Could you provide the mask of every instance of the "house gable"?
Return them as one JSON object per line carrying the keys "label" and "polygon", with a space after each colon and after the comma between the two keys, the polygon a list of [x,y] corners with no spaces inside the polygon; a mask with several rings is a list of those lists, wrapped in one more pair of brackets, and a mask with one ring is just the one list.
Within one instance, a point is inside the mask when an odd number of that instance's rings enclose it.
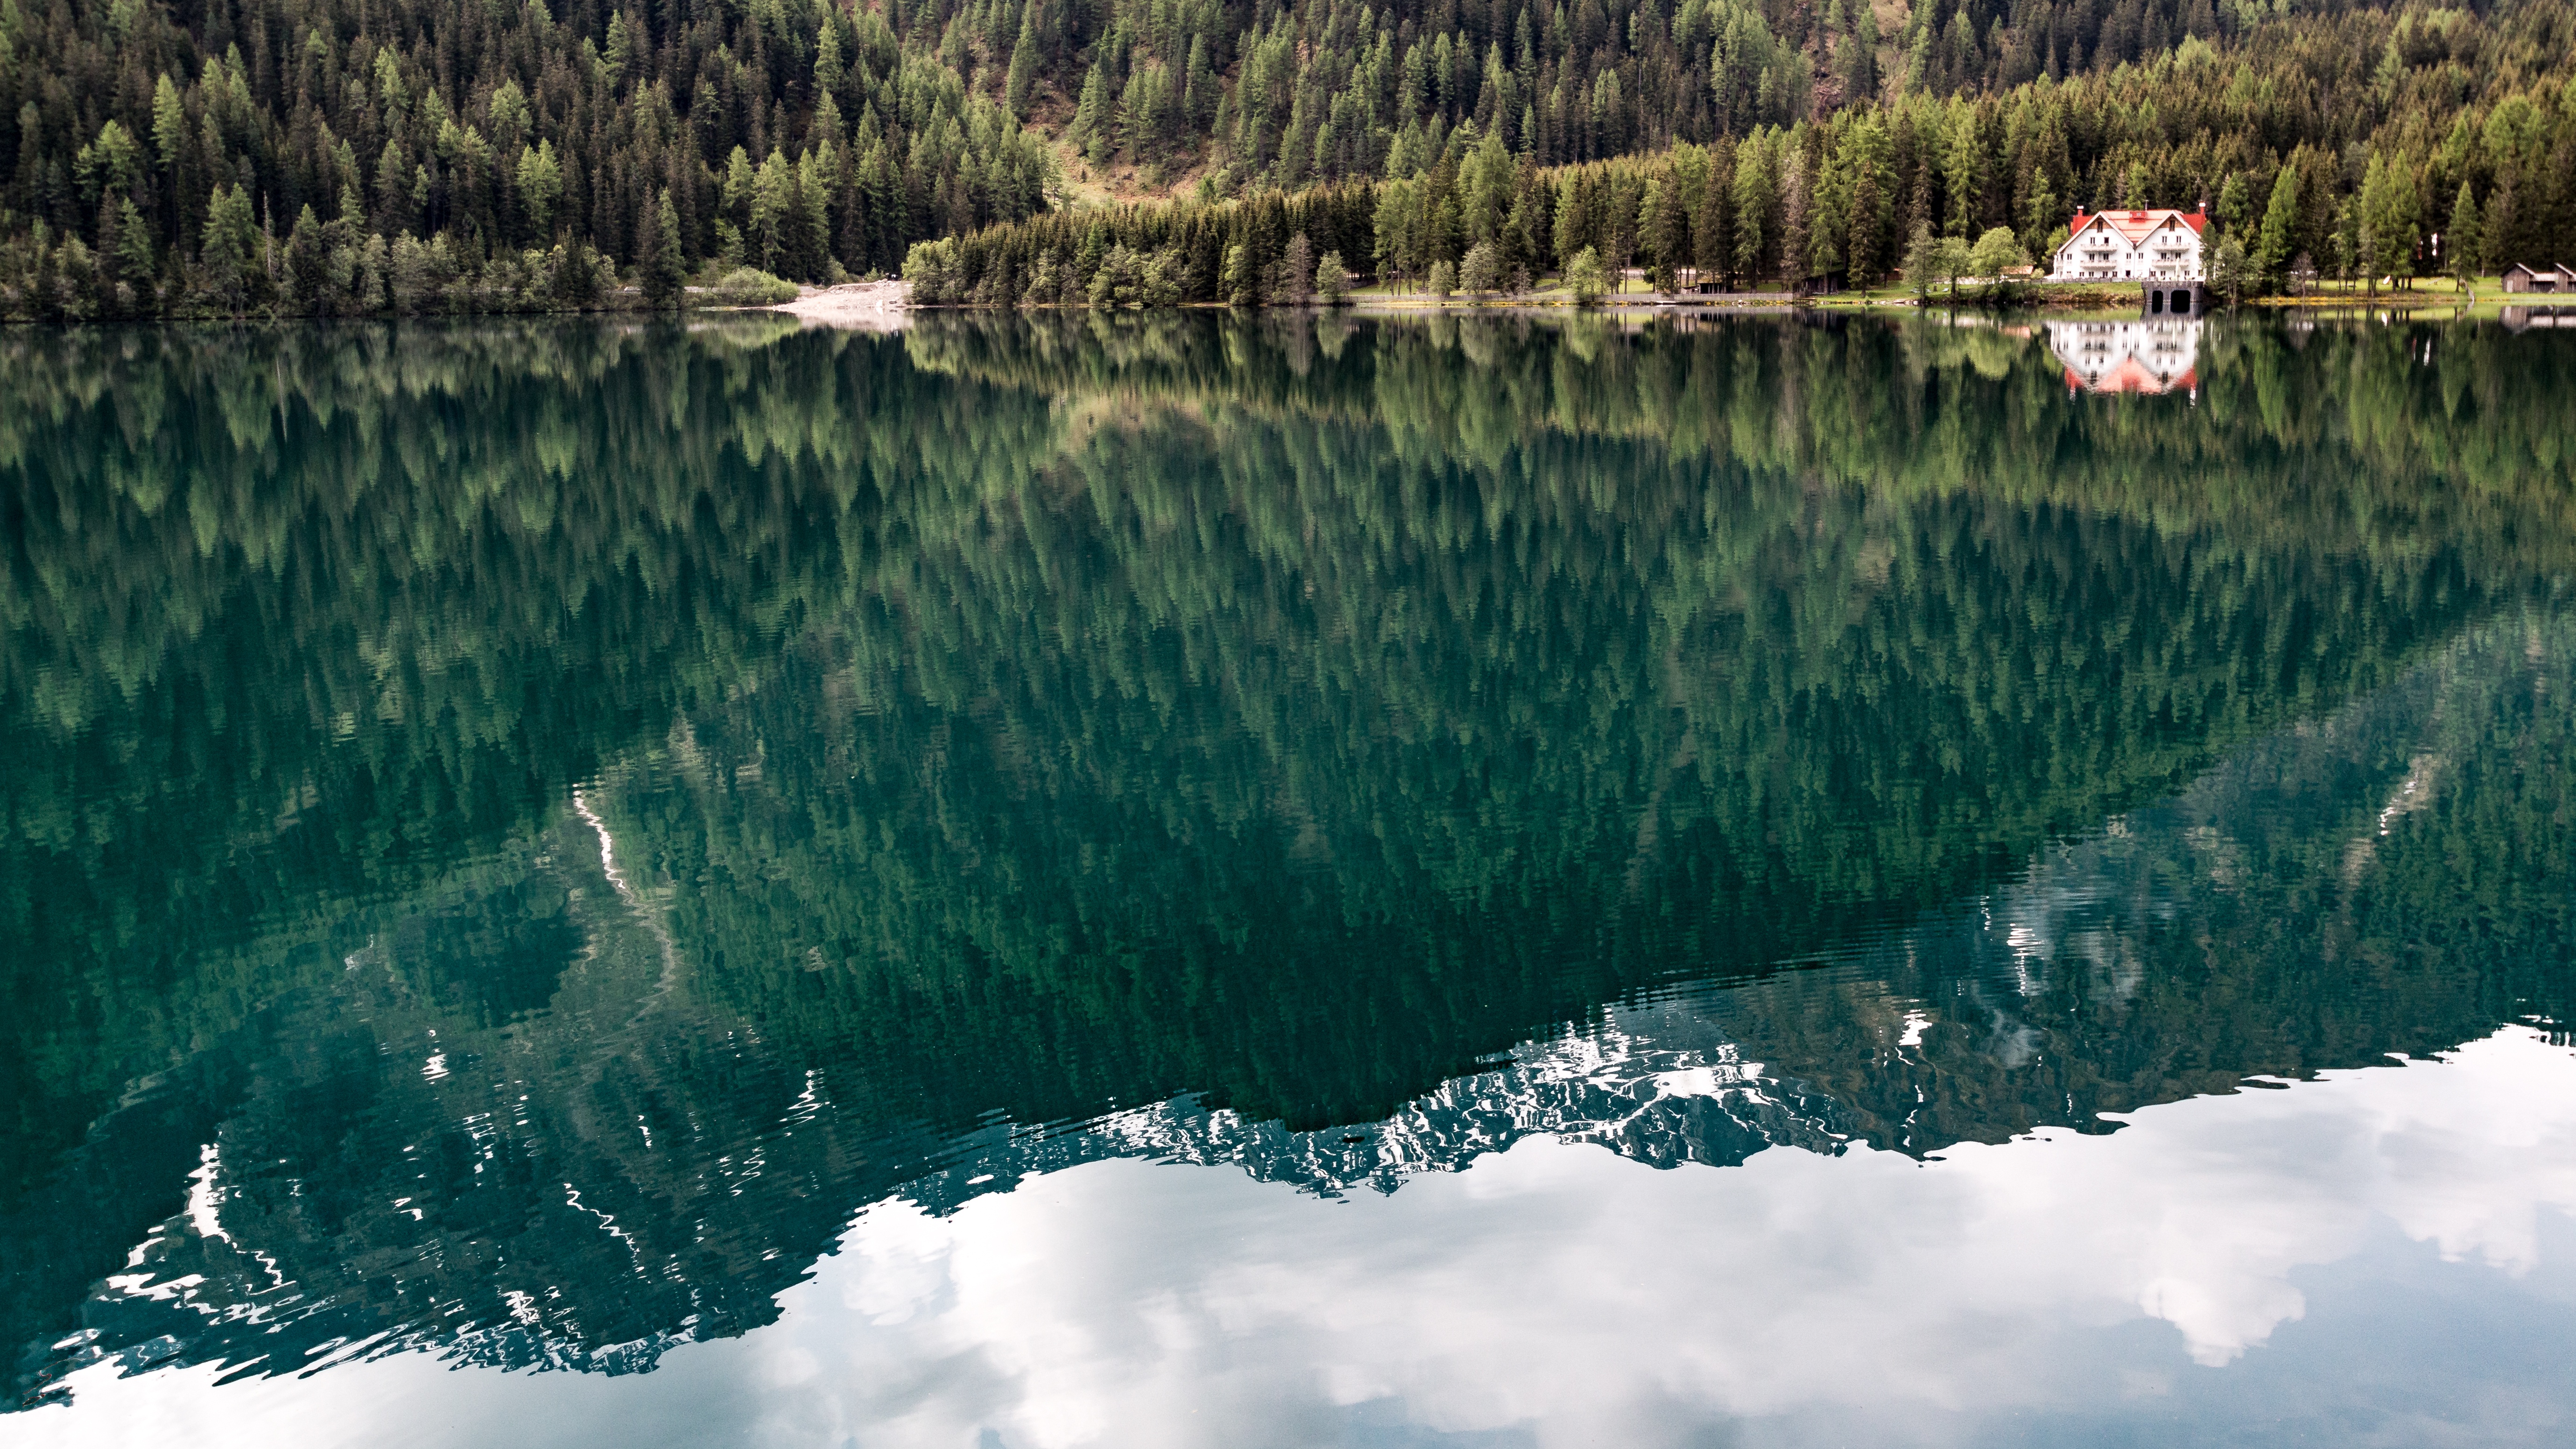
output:
{"label": "house gable", "polygon": [[2205,214],[2169,208],[2131,209],[2090,213],[2078,210],[2069,223],[2069,234],[2053,253],[2053,273],[2067,280],[2198,279],[2202,271],[2200,250],[2206,223]]}

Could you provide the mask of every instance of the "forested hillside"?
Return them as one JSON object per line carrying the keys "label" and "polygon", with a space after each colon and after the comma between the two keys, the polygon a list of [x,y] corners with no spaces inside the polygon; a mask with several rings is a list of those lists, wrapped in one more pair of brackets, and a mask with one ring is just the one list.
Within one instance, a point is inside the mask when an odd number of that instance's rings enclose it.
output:
{"label": "forested hillside", "polygon": [[[1323,182],[1425,178],[1406,237],[1346,263],[1419,270],[1489,239],[1537,271],[1562,261],[1562,239],[1751,276],[1884,272],[1915,229],[2043,235],[2072,203],[2209,201],[2248,241],[2329,262],[2336,236],[2360,233],[2337,214],[2377,183],[2382,251],[2445,229],[2465,186],[2504,255],[2557,245],[2576,203],[2576,106],[2565,87],[2576,24],[2569,0],[2510,0],[2486,10],[2327,6],[2290,15],[2258,0],[1924,0],[1915,4],[1822,0],[1399,0],[1100,0],[747,0],[569,0],[558,17],[544,0],[0,0],[0,312],[31,317],[273,309],[321,314],[594,306],[616,280],[658,305],[708,266],[752,265],[804,281],[897,268],[912,244],[1100,199],[1174,194],[1202,204]],[[1678,161],[1606,174],[1567,226],[1565,165],[1658,153]]]}
{"label": "forested hillside", "polygon": [[[1540,158],[1569,154],[1543,121],[1515,134],[1466,119],[1424,152],[1396,137],[1384,183],[1039,217],[924,248],[912,271],[934,299],[974,301],[1169,300],[1258,303],[1305,295],[1314,263],[1331,252],[1353,271],[1422,279],[1446,263],[1460,286],[1481,290],[1560,269],[1589,249],[1602,267],[1646,266],[1666,283],[1689,271],[1737,285],[1875,282],[1894,270],[1917,234],[1975,238],[2000,230],[2034,259],[2046,258],[2075,205],[2206,205],[2257,284],[2283,284],[2295,273],[2408,276],[2557,261],[2576,244],[2576,7],[2531,4],[2483,18],[2464,12],[2360,12],[2266,23],[2221,46],[2191,38],[2148,61],[1992,89],[2020,66],[2009,43],[1991,64],[1922,68],[1927,84],[1884,82],[1878,102],[1830,108],[1827,90],[1738,128],[1739,112],[1706,144],[1686,137],[1650,154],[1542,167]],[[1723,47],[1711,97],[1727,96]]]}

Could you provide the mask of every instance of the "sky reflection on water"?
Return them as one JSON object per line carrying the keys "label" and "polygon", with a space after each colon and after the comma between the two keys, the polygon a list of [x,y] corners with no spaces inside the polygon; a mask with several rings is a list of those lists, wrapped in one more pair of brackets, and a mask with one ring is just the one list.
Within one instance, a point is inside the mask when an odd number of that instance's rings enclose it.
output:
{"label": "sky reflection on water", "polygon": [[214,1389],[211,1366],[116,1379],[108,1366],[72,1378],[81,1413],[43,1410],[16,1425],[22,1443],[720,1444],[1133,1445],[1489,1442],[1534,1444],[2216,1442],[2252,1438],[2246,1418],[2339,1423],[2346,1443],[2551,1442],[2576,1416],[2576,1387],[2552,1368],[2576,1327],[2576,1052],[2523,1027],[2429,1060],[2148,1108],[2107,1137],[2050,1129],[2004,1145],[1957,1144],[1927,1163],[1861,1146],[1837,1156],[1774,1148],[1733,1169],[1656,1170],[1596,1147],[1536,1138],[1389,1194],[1321,1199],[1229,1169],[1116,1158],[1031,1176],[940,1217],[898,1197],[866,1209],[770,1328],[673,1350],[640,1378],[450,1368],[419,1351]]}

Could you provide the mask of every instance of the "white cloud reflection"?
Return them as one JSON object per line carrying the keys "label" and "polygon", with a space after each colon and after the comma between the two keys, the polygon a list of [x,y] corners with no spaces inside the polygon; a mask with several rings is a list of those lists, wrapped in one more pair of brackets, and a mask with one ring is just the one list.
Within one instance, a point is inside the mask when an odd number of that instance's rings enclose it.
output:
{"label": "white cloud reflection", "polygon": [[[1836,1159],[1776,1148],[1737,1168],[1658,1171],[1600,1149],[1537,1138],[1386,1195],[1326,1201],[1225,1168],[1103,1161],[1033,1178],[940,1219],[901,1201],[867,1209],[770,1329],[676,1350],[639,1377],[451,1370],[420,1354],[214,1388],[215,1369],[74,1376],[75,1406],[0,1421],[14,1443],[55,1444],[661,1444],[1010,1446],[1416,1443],[1451,1435],[1540,1445],[1988,1439],[1996,1425],[2252,1375],[2318,1286],[2405,1279],[2389,1260],[2444,1258],[2432,1294],[2469,1302],[2469,1330],[2511,1335],[2525,1318],[2574,1323],[2565,1214],[2576,1213],[2576,1053],[2512,1028],[2447,1058],[2143,1110],[2119,1133],[1954,1147],[1930,1165],[1862,1149]],[[2492,1407],[2501,1418],[2456,1430],[2481,1443],[2564,1432],[2569,1390],[2537,1389]],[[2375,1288],[2346,1331],[2402,1337],[2421,1291]],[[2385,1435],[2424,1439],[2440,1422],[2374,1418]]]}

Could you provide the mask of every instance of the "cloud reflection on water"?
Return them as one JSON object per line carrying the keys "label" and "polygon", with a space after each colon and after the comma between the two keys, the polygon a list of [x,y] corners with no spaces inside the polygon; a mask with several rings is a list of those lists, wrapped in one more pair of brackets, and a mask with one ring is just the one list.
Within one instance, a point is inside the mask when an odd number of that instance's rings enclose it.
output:
{"label": "cloud reflection on water", "polygon": [[[2306,1355],[2347,1335],[2480,1346],[2496,1383],[2521,1383],[2512,1432],[2544,1435],[2576,1402],[2513,1373],[2509,1343],[2560,1341],[2576,1319],[2576,1281],[2563,1257],[2576,1200],[2576,1052],[2510,1027],[2444,1058],[2148,1108],[2107,1137],[2051,1129],[2004,1145],[1958,1144],[1928,1163],[1861,1147],[1836,1157],[1776,1148],[1738,1168],[1659,1171],[1597,1148],[1538,1137],[1387,1195],[1324,1200],[1232,1170],[1113,1159],[1034,1176],[941,1218],[901,1199],[869,1207],[769,1329],[675,1350],[644,1377],[449,1371],[419,1353],[215,1389],[202,1366],[117,1380],[98,1369],[73,1380],[83,1416],[49,1410],[19,1422],[29,1444],[191,1443],[965,1445],[1412,1443],[1459,1437],[1545,1445],[1788,1442],[1853,1431],[1869,1442],[1995,1442],[2056,1416],[2112,1410],[2105,1393],[2168,1400],[2122,1431],[2187,1430],[2192,1404],[2263,1370],[2266,1352]],[[2302,1367],[2294,1381],[2364,1441],[2429,1433],[2414,1385],[2350,1382],[2359,1361]],[[2479,1280],[2447,1319],[2374,1297],[2353,1321],[2353,1291],[2439,1254],[2432,1281]],[[2315,1292],[2347,1306],[2303,1340],[2294,1331]]]}

